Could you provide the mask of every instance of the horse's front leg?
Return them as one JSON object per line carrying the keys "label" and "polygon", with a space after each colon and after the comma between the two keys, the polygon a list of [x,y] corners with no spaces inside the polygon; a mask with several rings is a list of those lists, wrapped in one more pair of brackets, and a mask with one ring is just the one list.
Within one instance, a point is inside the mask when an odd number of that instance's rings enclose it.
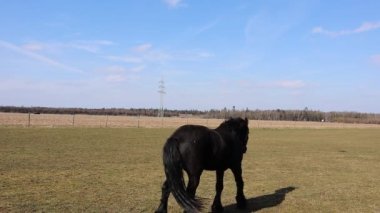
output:
{"label": "horse's front leg", "polygon": [[162,186],[162,194],[160,204],[158,208],[155,212],[156,213],[166,213],[167,211],[168,198],[170,194],[170,188],[168,180],[165,180]]}
{"label": "horse's front leg", "polygon": [[223,184],[224,172],[223,170],[217,170],[216,173],[216,193],[212,206],[212,212],[223,212],[223,207],[221,203],[221,196],[223,188]]}
{"label": "horse's front leg", "polygon": [[237,208],[242,209],[246,208],[247,203],[246,200],[243,190],[244,186],[244,183],[242,177],[242,172],[241,165],[240,165],[236,167],[231,169],[234,175],[237,189],[236,202],[237,200]]}

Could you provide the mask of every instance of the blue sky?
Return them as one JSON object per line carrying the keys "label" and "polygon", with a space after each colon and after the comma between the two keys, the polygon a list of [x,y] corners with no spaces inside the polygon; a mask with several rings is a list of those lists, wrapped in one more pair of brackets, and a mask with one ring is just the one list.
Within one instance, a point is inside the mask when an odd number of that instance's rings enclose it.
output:
{"label": "blue sky", "polygon": [[0,1],[0,105],[105,108],[112,107],[138,107],[157,108],[159,104],[158,83],[162,77],[166,85],[165,107],[172,109],[220,109],[234,106],[238,109],[301,109],[306,108],[325,111],[341,111],[380,112],[380,1],[338,0],[332,1],[232,0],[193,0],[86,1],[70,0]]}

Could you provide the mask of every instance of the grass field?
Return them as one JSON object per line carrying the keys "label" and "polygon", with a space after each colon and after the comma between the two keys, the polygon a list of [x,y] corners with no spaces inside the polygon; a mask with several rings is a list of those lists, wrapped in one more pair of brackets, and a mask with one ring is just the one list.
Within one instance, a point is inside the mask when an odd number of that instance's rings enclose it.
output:
{"label": "grass field", "polygon": [[[173,129],[147,128],[33,128],[1,127],[0,132],[0,212],[76,212],[80,211],[93,212],[153,212],[159,202],[161,184],[164,176],[161,160],[162,145]],[[259,210],[263,212],[380,212],[380,131],[376,129],[252,129],[247,153],[243,161],[243,175],[245,182],[245,193],[249,203],[248,212]],[[225,182],[222,200],[227,212],[235,212],[234,203],[235,185],[231,171],[225,174]],[[204,172],[197,194],[211,202],[214,195],[215,174],[211,172]],[[170,212],[182,212],[171,196],[169,206]]]}

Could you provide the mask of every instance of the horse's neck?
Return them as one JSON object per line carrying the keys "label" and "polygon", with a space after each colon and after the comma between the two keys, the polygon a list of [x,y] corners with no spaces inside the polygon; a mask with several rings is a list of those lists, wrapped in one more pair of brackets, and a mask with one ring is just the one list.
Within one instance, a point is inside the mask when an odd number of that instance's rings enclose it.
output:
{"label": "horse's neck", "polygon": [[221,126],[220,126],[215,129],[213,130],[216,132],[220,135],[223,137],[221,138],[223,138],[231,134],[231,129],[230,131],[227,127]]}

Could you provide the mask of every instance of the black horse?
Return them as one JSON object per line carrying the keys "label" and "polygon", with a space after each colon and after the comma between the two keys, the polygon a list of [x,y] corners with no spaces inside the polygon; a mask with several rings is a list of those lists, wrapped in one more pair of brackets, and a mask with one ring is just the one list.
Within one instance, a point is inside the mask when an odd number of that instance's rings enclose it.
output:
{"label": "black horse", "polygon": [[[237,189],[236,202],[237,200],[237,207],[242,209],[246,207],[246,199],[243,192],[243,184],[241,163],[243,156],[247,149],[247,144],[249,132],[248,123],[248,119],[236,118],[232,118],[223,122],[220,126],[215,129],[210,129],[204,126],[192,125],[185,125],[177,129],[167,140],[163,150],[163,161],[166,177],[162,187],[162,195],[160,204],[156,212],[167,212],[167,204],[170,191],[174,195],[175,199],[186,212],[199,212],[203,207],[202,201],[195,197],[196,190],[199,184],[201,173],[205,170],[211,170],[216,171],[216,194],[212,206],[212,212],[222,212],[221,195],[223,188],[223,178],[225,170],[231,169],[235,178]],[[186,190],[182,170],[185,170],[189,178],[188,184]]]}

